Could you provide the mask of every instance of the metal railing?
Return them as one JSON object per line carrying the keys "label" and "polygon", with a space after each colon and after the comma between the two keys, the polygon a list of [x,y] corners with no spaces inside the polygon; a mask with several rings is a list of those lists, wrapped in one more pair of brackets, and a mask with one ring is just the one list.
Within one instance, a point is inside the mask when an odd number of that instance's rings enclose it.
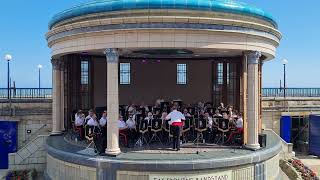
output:
{"label": "metal railing", "polygon": [[[320,97],[320,88],[286,88],[285,94],[286,92],[286,97]],[[282,88],[263,88],[262,91],[262,96],[265,97],[284,97],[284,89]]]}
{"label": "metal railing", "polygon": [[[52,97],[52,88],[10,88],[10,95],[11,99],[51,99]],[[0,88],[0,99],[7,99],[8,97],[8,89],[6,88]]]}
{"label": "metal railing", "polygon": [[[51,99],[52,97],[52,88],[12,88],[10,89],[11,93],[11,99]],[[286,97],[320,97],[320,88],[286,88]],[[262,92],[263,97],[283,97],[284,95],[284,89],[282,88],[264,88],[263,87]],[[8,95],[8,93],[7,88],[0,88],[0,99],[7,99]]]}

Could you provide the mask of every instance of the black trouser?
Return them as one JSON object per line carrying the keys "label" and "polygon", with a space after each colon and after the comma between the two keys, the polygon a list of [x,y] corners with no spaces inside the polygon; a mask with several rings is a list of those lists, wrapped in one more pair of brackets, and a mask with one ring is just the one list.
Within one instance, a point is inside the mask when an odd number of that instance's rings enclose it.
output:
{"label": "black trouser", "polygon": [[213,143],[215,142],[216,134],[216,129],[212,128],[207,128],[207,131],[205,133],[205,137],[206,143]]}
{"label": "black trouser", "polygon": [[134,144],[137,138],[137,133],[135,129],[128,129],[128,144],[130,145]]}
{"label": "black trouser", "polygon": [[172,127],[173,142],[173,149],[181,150],[180,149],[180,127],[178,126],[172,126],[171,129]]}

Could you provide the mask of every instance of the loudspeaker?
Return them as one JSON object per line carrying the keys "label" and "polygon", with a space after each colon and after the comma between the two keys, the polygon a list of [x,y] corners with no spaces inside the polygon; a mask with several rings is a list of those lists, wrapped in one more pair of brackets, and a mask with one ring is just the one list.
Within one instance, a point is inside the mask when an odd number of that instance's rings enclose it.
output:
{"label": "loudspeaker", "polygon": [[259,139],[258,137],[259,143],[261,148],[265,148],[266,146],[267,135],[265,134],[259,134]]}

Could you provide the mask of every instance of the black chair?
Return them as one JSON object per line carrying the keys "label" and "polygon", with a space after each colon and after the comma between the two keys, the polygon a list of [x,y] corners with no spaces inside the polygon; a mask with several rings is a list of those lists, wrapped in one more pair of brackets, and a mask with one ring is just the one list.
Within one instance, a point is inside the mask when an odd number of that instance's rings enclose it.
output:
{"label": "black chair", "polygon": [[147,140],[145,135],[148,131],[148,120],[141,120],[139,124],[139,130],[138,128],[139,136],[139,137],[136,143],[134,144],[137,145],[141,143],[141,145],[145,143],[146,145],[150,145],[149,144]]}
{"label": "black chair", "polygon": [[163,132],[162,140],[165,140],[166,138],[168,144],[169,142],[170,144],[170,138],[174,137],[173,136],[171,131],[171,127],[168,120],[164,120],[163,124],[163,128],[164,134]]}
{"label": "black chair", "polygon": [[160,142],[162,146],[162,142],[159,136],[158,135],[162,130],[162,123],[163,125],[162,119],[153,119],[151,122],[151,132],[153,132],[153,134],[149,142],[150,143],[154,140]]}
{"label": "black chair", "polygon": [[206,118],[205,120],[203,116],[199,116],[201,117],[195,119],[195,130],[197,133],[197,137],[194,141],[194,143],[198,143],[200,139],[201,140],[203,141],[204,137],[203,139],[203,134],[207,129],[207,123]]}
{"label": "black chair", "polygon": [[229,121],[228,119],[220,118],[218,120],[218,130],[219,134],[218,139],[216,143],[217,144],[222,143],[223,145],[225,141],[227,137],[226,138],[226,133],[229,132]]}
{"label": "black chair", "polygon": [[186,120],[184,121],[184,125],[182,129],[182,135],[184,142],[188,142],[188,137],[187,139],[188,135],[189,131],[190,133],[191,126],[191,122],[193,118],[191,117],[186,117]]}

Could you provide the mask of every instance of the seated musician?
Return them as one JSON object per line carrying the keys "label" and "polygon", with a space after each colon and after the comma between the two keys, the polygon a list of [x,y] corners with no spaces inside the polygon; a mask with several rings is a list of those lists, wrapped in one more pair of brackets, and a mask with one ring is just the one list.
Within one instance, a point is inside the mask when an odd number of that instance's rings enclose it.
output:
{"label": "seated musician", "polygon": [[128,128],[126,122],[124,120],[122,115],[119,115],[119,117],[118,126],[120,131],[125,130]]}
{"label": "seated musician", "polygon": [[93,110],[89,110],[89,114],[86,118],[87,125],[86,130],[87,133],[86,134],[87,137],[85,138],[91,138],[93,134],[93,133],[97,133],[101,131],[100,126],[98,121],[96,115]]}
{"label": "seated musician", "polygon": [[219,107],[218,108],[221,113],[223,112],[221,111],[226,111],[226,107],[225,107],[223,102],[221,102]]}
{"label": "seated musician", "polygon": [[107,118],[107,111],[105,110],[102,114],[102,116],[99,121],[100,126],[104,128],[105,126],[106,128]]}
{"label": "seated musician", "polygon": [[158,98],[155,103],[155,107],[158,108],[162,107],[161,106],[161,103],[164,102],[164,99],[160,98]]}
{"label": "seated musician", "polygon": [[243,132],[243,120],[242,115],[243,114],[239,113],[235,121],[235,123],[236,131],[232,132],[229,137],[227,142],[231,142],[231,141],[235,134],[242,134]]}
{"label": "seated musician", "polygon": [[146,106],[144,102],[142,102],[139,108],[143,108],[144,110],[144,112],[148,112],[152,110],[149,110],[149,107],[147,105]]}
{"label": "seated musician", "polygon": [[233,117],[234,115],[233,106],[228,106],[228,113],[230,117]]}
{"label": "seated musician", "polygon": [[191,117],[191,114],[189,113],[187,108],[184,108],[183,113],[184,116],[187,117]]}
{"label": "seated musician", "polygon": [[243,131],[243,120],[241,112],[240,114],[239,112],[238,117],[236,121],[236,124],[237,130]]}
{"label": "seated musician", "polygon": [[83,110],[79,110],[75,115],[75,126],[80,132],[79,131],[80,139],[83,139],[84,137],[84,132],[85,116],[83,112],[81,111]]}
{"label": "seated musician", "polygon": [[148,112],[147,117],[146,116],[145,120],[148,120],[148,124],[151,125],[151,122],[154,118],[152,112]]}
{"label": "seated musician", "polygon": [[190,115],[194,115],[194,109],[191,107],[189,107],[188,110],[188,112]]}
{"label": "seated musician", "polygon": [[89,110],[89,114],[86,118],[85,120],[87,124],[87,125],[92,126],[98,126],[97,117],[93,110]]}
{"label": "seated musician", "polygon": [[107,128],[106,123],[107,125],[107,111],[105,111],[107,110],[103,111],[102,116],[99,121],[99,126],[100,124],[101,130],[103,135],[106,135]]}
{"label": "seated musician", "polygon": [[133,120],[133,115],[129,115],[129,119],[126,121],[126,125],[128,129],[129,143],[130,144],[134,143],[134,142],[136,138],[137,133],[136,128],[136,123],[134,119]]}
{"label": "seated musician", "polygon": [[207,111],[204,115],[204,118],[207,122],[207,130],[205,134],[205,136],[206,142],[213,143],[216,135],[216,132],[214,130],[214,121],[213,119]]}
{"label": "seated musician", "polygon": [[218,109],[216,109],[215,112],[216,113],[212,116],[215,118],[222,118],[222,115]]}
{"label": "seated musician", "polygon": [[173,149],[179,151],[180,149],[180,134],[181,128],[183,125],[182,121],[186,120],[185,119],[184,115],[176,109],[178,109],[178,107],[179,106],[175,105],[171,108],[174,110],[167,115],[166,120],[170,120],[169,123],[171,126],[173,133]]}
{"label": "seated musician", "polygon": [[160,112],[161,112],[160,109],[161,108],[154,108],[155,113],[154,116],[156,118],[161,118],[161,116],[162,116]]}
{"label": "seated musician", "polygon": [[201,102],[198,102],[197,106],[198,110],[204,110],[204,103],[200,101]]}
{"label": "seated musician", "polygon": [[133,104],[129,106],[127,110],[129,113],[136,113],[136,108],[134,104]]}
{"label": "seated musician", "polygon": [[86,124],[88,124],[88,122],[90,119],[91,121],[92,119],[91,123],[95,122],[93,120],[96,120],[96,116],[94,111],[91,109],[90,108],[89,113],[88,115],[85,119]]}
{"label": "seated musician", "polygon": [[[219,122],[219,126],[218,130],[222,133],[228,133],[230,128],[229,121],[229,117],[227,113],[227,112],[224,111],[222,114],[222,121]],[[228,135],[227,136],[228,138]]]}

